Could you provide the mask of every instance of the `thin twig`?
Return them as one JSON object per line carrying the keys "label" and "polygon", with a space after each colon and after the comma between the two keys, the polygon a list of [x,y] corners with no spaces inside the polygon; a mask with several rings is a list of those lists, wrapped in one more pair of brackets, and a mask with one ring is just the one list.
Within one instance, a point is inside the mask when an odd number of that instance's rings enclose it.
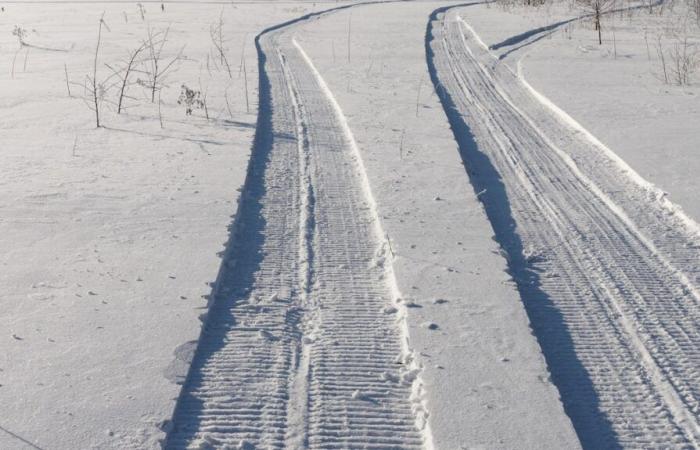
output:
{"label": "thin twig", "polygon": [[27,47],[24,60],[23,68],[23,72],[26,72],[27,66],[28,57],[30,49],[31,48]]}
{"label": "thin twig", "polygon": [[161,106],[162,102],[161,101],[161,92],[159,89],[158,94],[158,112],[159,116],[160,128],[162,129],[164,128],[162,115]]}
{"label": "thin twig", "polygon": [[228,111],[231,118],[232,120],[234,116],[233,116],[231,108],[228,97],[228,87],[225,91],[224,96],[227,108]]}
{"label": "thin twig", "polygon": [[69,76],[68,75],[67,66],[64,62],[64,68],[66,85],[69,98],[70,97],[72,97],[71,91],[70,88]]}
{"label": "thin twig", "polygon": [[247,76],[247,71],[246,66],[245,59],[243,59],[243,68],[244,80],[245,90],[246,108],[246,112],[248,113],[250,112],[249,101],[248,91]]}

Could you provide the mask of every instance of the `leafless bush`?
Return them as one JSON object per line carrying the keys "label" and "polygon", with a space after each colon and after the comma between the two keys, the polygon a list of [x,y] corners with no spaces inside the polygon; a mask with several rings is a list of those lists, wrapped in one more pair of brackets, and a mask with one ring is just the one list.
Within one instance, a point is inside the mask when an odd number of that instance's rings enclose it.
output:
{"label": "leafless bush", "polygon": [[220,64],[225,67],[230,78],[232,78],[232,71],[226,55],[225,41],[223,31],[224,28],[223,11],[222,11],[216,24],[211,25],[210,32],[211,39],[220,61]]}
{"label": "leafless bush", "polygon": [[26,70],[26,63],[29,49],[26,43],[25,38],[28,34],[28,30],[18,25],[15,25],[11,35],[17,37],[19,45],[18,49],[14,54],[11,69],[11,77],[14,79],[16,61],[19,54],[22,50],[26,48],[27,53],[25,56],[25,72]]}
{"label": "leafless bush", "polygon": [[700,45],[693,41],[688,30],[687,26],[684,25],[677,29],[669,31],[671,42],[665,46],[661,35],[657,36],[656,51],[662,71],[664,83],[669,84],[673,83],[679,86],[689,85],[693,80],[694,75],[700,68]]}
{"label": "leafless bush", "polygon": [[26,45],[25,38],[28,34],[28,31],[24,28],[18,25],[15,25],[12,34],[13,36],[17,37],[20,47],[24,47]]}
{"label": "leafless bush", "polygon": [[691,42],[687,32],[674,33],[673,42],[668,52],[671,66],[670,69],[673,81],[680,86],[682,86],[690,84],[695,73],[700,66],[700,49],[697,44]]}
{"label": "leafless bush", "polygon": [[135,71],[136,65],[143,61],[138,60],[139,55],[146,49],[146,45],[144,42],[141,46],[129,52],[128,57],[121,62],[121,67],[115,67],[109,64],[105,64],[119,80],[119,87],[117,107],[117,114],[120,114],[124,107],[124,98],[132,98],[127,95],[127,88],[134,84],[129,81],[130,75]]}
{"label": "leafless bush", "polygon": [[149,27],[147,31],[147,37],[143,45],[148,53],[148,57],[145,63],[145,67],[146,80],[138,80],[139,83],[150,91],[151,102],[155,103],[156,92],[160,90],[163,86],[167,76],[181,58],[185,47],[182,47],[178,53],[168,59],[164,57],[163,52],[165,45],[168,41],[169,27],[163,31],[155,32]]}

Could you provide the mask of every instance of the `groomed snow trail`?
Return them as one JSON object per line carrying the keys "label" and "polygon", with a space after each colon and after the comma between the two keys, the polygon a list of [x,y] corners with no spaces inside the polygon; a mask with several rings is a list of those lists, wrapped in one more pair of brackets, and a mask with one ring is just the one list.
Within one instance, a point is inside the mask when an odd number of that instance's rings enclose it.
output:
{"label": "groomed snow trail", "polygon": [[417,426],[413,395],[416,374],[394,303],[393,282],[377,216],[351,136],[336,102],[301,47],[289,35],[288,27],[276,27],[260,35],[257,41],[261,65],[261,100],[256,143],[239,215],[234,248],[218,281],[219,286],[188,377],[175,413],[173,428],[166,443],[167,448],[393,448],[422,448],[425,436]]}
{"label": "groomed snow trail", "polygon": [[697,284],[699,254],[695,230],[647,190],[587,136],[555,112],[549,111],[525,83],[492,55],[464,21],[449,9],[436,11],[428,28],[428,59],[434,81],[458,141],[466,167],[504,250],[566,411],[570,417],[585,448],[696,448],[700,437],[700,302]]}

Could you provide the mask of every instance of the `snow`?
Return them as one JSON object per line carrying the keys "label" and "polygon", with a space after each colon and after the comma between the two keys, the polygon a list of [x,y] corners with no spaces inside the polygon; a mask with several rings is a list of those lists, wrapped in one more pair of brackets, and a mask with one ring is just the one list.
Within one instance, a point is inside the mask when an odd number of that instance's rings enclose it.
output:
{"label": "snow", "polygon": [[[142,39],[146,31],[135,4],[7,4],[0,18],[0,107],[2,178],[0,182],[0,287],[3,307],[0,314],[0,402],[7,413],[0,422],[0,448],[18,448],[22,439],[44,448],[153,448],[165,434],[157,426],[170,418],[183,380],[189,366],[192,344],[199,336],[200,321],[218,269],[227,234],[245,177],[256,118],[257,63],[252,38],[263,27],[301,14],[312,5],[238,5],[234,7],[218,5],[167,4],[165,13],[147,3],[147,21],[156,29],[171,23],[171,40],[165,51],[174,52],[186,44],[184,59],[170,77],[169,87],[162,92],[164,128],[159,125],[157,108],[144,101],[121,116],[106,111],[103,129],[94,129],[94,118],[79,98],[67,98],[64,74],[64,62],[73,81],[80,84],[90,69],[99,18],[103,11],[111,32],[104,33],[101,61],[113,64]],[[231,30],[229,48],[237,70],[244,41],[251,108],[246,112],[242,76],[229,80],[222,72],[201,70],[210,46],[209,25],[217,21],[221,10]],[[198,79],[209,86],[211,120],[206,122],[201,111],[188,118],[176,102],[182,82],[199,89]],[[11,32],[15,23],[33,31],[26,40],[71,50],[54,53],[32,48],[23,71],[24,50],[11,79],[11,61],[18,46]],[[229,115],[222,94],[227,87],[233,115]],[[141,88],[133,87],[131,94],[142,99]],[[73,96],[82,94],[81,86],[72,85]]]}
{"label": "snow", "polygon": [[[540,33],[518,45],[494,50],[497,55],[506,54],[505,62],[515,69],[520,62],[525,80],[537,91],[568,114],[627,163],[643,178],[668,193],[669,200],[678,205],[696,222],[700,219],[700,204],[697,200],[697,193],[700,188],[700,162],[696,156],[697,134],[691,125],[700,121],[700,74],[696,74],[693,82],[689,87],[664,84],[661,66],[655,47],[658,36],[667,50],[674,42],[670,34],[672,30],[681,30],[686,22],[691,42],[700,43],[700,27],[691,19],[687,21],[687,6],[680,2],[673,8],[657,9],[650,15],[645,7],[610,15],[603,20],[603,45],[599,47],[590,20],[559,24],[585,14],[581,10],[568,8],[568,3],[540,9],[515,8],[507,12],[496,6],[477,5],[464,10],[463,16],[490,47],[502,43],[508,38],[545,26],[561,24],[550,31]],[[623,7],[633,7],[635,3],[627,3]]]}
{"label": "snow", "polygon": [[[68,1],[5,4],[0,16],[0,251],[0,405],[0,448],[159,448],[167,434],[173,448],[186,441],[193,448],[254,448],[259,441],[300,448],[312,438],[346,446],[375,443],[426,448],[573,448],[600,443],[697,442],[697,381],[690,352],[697,347],[699,218],[698,82],[682,87],[662,83],[657,58],[644,39],[665,38],[686,11],[680,6],[661,15],[629,10],[604,20],[604,45],[599,48],[589,24],[563,4],[536,9],[479,4],[445,10],[456,3],[398,2],[350,6],[335,2],[180,2],[135,4],[124,0],[97,4]],[[154,105],[140,85],[131,86],[124,115],[105,105],[100,129],[82,99],[84,78],[91,73],[99,16],[106,22],[99,60],[99,79],[141,42],[148,28],[171,31],[164,52],[170,58],[185,48]],[[500,179],[487,181],[476,172],[487,168],[453,133],[456,121],[463,121]],[[183,84],[206,95],[207,106],[188,116],[177,102]],[[227,63],[211,52],[210,27],[223,18]],[[22,48],[11,31],[17,24],[27,30]],[[264,53],[266,73],[259,85],[258,52]],[[296,20],[310,12],[339,6],[335,11]],[[694,43],[700,35],[695,25],[688,28]],[[455,102],[445,115],[446,92]],[[653,432],[634,433],[640,422]],[[258,98],[273,102],[258,111]]]}
{"label": "snow", "polygon": [[[464,18],[470,10],[453,9],[434,20],[435,62],[440,95],[462,151],[475,190],[485,193],[481,198],[501,244],[567,412],[584,447],[598,448],[611,446],[636,447],[673,442],[696,446],[699,427],[695,413],[698,394],[682,395],[697,384],[695,372],[681,363],[696,337],[677,335],[679,328],[697,330],[697,289],[692,281],[698,272],[697,225],[656,193],[611,152],[556,107],[543,100],[505,61],[493,54]],[[507,39],[508,45],[518,45],[518,39]],[[660,413],[654,405],[663,405]]]}

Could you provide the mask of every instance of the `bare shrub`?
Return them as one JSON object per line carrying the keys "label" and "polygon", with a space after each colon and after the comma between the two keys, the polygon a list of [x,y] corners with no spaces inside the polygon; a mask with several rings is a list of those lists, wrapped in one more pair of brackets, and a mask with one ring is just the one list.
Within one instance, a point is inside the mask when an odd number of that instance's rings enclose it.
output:
{"label": "bare shrub", "polygon": [[12,34],[13,36],[17,37],[20,47],[24,47],[26,45],[25,38],[28,34],[28,31],[24,28],[18,25],[15,25]]}
{"label": "bare shrub", "polygon": [[582,10],[591,15],[594,26],[594,30],[597,31],[599,45],[602,45],[602,16],[607,13],[613,10],[615,4],[615,0],[576,0],[578,5]]}
{"label": "bare shrub", "polygon": [[673,43],[668,51],[668,55],[670,60],[670,70],[673,80],[677,85],[682,86],[689,85],[695,73],[700,66],[700,49],[696,43],[690,41],[690,38],[687,32],[676,32],[673,36]]}
{"label": "bare shrub", "polygon": [[119,80],[119,87],[117,107],[117,114],[120,114],[124,107],[124,98],[133,98],[126,95],[127,88],[133,84],[129,80],[130,75],[135,71],[136,65],[140,62],[137,58],[146,48],[145,43],[135,49],[130,51],[126,59],[121,62],[121,67],[114,67],[108,64],[105,64]]}
{"label": "bare shrub", "polygon": [[147,33],[147,37],[144,42],[144,46],[148,53],[148,57],[145,63],[146,68],[144,72],[147,76],[146,80],[139,79],[138,83],[150,90],[151,102],[155,103],[156,92],[160,90],[164,85],[167,76],[182,57],[184,47],[181,48],[179,52],[170,58],[166,59],[163,54],[164,47],[168,40],[170,26],[162,31],[155,32],[148,26]]}

